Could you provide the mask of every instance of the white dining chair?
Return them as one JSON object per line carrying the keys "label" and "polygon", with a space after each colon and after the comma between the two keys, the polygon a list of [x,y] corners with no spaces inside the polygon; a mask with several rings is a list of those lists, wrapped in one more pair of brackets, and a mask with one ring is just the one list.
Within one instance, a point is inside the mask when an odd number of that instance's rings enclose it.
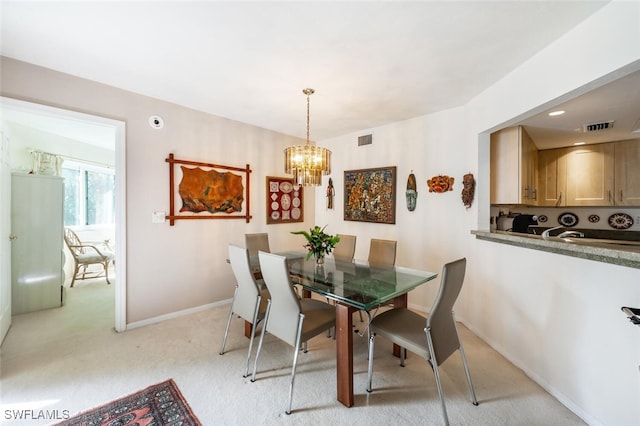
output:
{"label": "white dining chair", "polygon": [[254,367],[251,382],[255,381],[259,356],[262,350],[265,333],[267,332],[293,347],[293,361],[286,414],[291,413],[294,382],[299,350],[302,343],[305,351],[308,340],[335,326],[336,314],[334,307],[321,301],[308,298],[299,299],[292,286],[286,261],[286,257],[259,251],[259,259],[265,283],[270,292],[271,297],[268,302],[263,326],[254,362]]}
{"label": "white dining chair", "polygon": [[268,290],[257,281],[251,268],[249,262],[248,250],[238,246],[230,244],[228,248],[229,260],[237,283],[234,294],[228,317],[222,344],[219,354],[223,356],[233,314],[238,315],[246,321],[250,321],[252,325],[246,364],[245,371],[243,377],[248,376],[251,355],[255,332],[257,326],[265,317],[267,302],[270,296]]}

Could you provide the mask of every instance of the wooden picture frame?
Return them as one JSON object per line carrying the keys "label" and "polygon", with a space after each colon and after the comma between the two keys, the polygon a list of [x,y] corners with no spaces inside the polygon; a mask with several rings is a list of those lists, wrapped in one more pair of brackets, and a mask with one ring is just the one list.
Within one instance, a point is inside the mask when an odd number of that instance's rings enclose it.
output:
{"label": "wooden picture frame", "polygon": [[304,187],[294,184],[293,178],[282,177],[266,176],[266,224],[273,224],[304,222],[304,205],[303,201]]}
{"label": "wooden picture frame", "polygon": [[[165,160],[169,165],[169,213],[165,218],[170,221],[170,226],[175,226],[175,220],[182,219],[244,219],[248,224],[252,217],[250,213],[250,176],[251,170],[248,163],[244,168],[178,159],[171,152]],[[178,212],[175,211],[175,198],[182,199],[182,206]],[[185,179],[187,171],[190,175]],[[176,172],[176,165],[180,166]],[[176,185],[176,180],[180,181]]]}
{"label": "wooden picture frame", "polygon": [[395,224],[396,210],[396,166],[344,171],[344,221],[358,221],[391,224]]}

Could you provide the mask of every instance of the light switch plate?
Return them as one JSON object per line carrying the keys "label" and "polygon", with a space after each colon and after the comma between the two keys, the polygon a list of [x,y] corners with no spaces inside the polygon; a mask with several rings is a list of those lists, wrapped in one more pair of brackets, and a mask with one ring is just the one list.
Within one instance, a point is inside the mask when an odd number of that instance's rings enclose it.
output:
{"label": "light switch plate", "polygon": [[152,223],[165,223],[166,219],[166,213],[164,212],[153,212],[152,215]]}

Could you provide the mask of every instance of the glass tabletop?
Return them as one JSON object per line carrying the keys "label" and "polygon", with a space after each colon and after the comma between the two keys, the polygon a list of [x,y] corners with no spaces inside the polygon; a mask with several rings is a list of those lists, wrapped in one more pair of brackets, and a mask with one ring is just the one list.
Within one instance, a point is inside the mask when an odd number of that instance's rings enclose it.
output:
{"label": "glass tabletop", "polygon": [[363,261],[348,262],[326,257],[323,266],[318,266],[313,258],[306,260],[306,252],[287,252],[278,254],[286,256],[292,283],[301,285],[305,289],[319,294],[347,305],[363,310],[368,311],[396,297],[404,294],[437,277],[436,273],[401,267],[387,267],[371,265]]}

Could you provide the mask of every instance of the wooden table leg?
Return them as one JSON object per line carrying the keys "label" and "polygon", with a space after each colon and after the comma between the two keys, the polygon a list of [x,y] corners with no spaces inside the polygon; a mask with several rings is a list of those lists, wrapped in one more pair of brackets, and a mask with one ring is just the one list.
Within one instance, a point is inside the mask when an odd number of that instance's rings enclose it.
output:
{"label": "wooden table leg", "polygon": [[[407,303],[408,298],[406,293],[393,299],[393,304],[394,308],[403,307],[407,307],[408,303],[408,301]],[[400,357],[400,346],[393,344],[393,355],[397,357]],[[407,356],[406,351],[405,352],[405,356]]]}
{"label": "wooden table leg", "polygon": [[353,342],[352,315],[356,308],[336,303],[336,341],[337,397],[338,401],[347,407],[354,406],[353,377]]}

